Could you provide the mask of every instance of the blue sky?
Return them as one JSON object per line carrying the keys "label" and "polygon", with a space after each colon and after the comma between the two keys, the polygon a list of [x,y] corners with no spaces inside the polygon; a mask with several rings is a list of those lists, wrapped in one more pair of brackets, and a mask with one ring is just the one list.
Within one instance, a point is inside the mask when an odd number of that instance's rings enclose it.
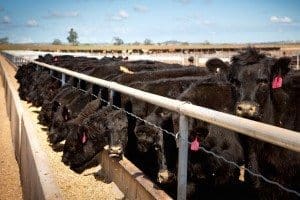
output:
{"label": "blue sky", "polygon": [[208,41],[214,43],[242,43],[293,40],[300,41],[300,0],[174,0],[48,0],[0,0],[0,37],[9,37],[9,41],[18,43],[33,42],[51,42],[56,38],[67,43],[68,30],[73,27],[78,34],[80,43],[101,43],[112,42],[112,38],[116,36],[121,38],[126,42],[143,41],[148,38],[155,42],[161,42],[169,40],[175,40],[191,42],[199,42]]}

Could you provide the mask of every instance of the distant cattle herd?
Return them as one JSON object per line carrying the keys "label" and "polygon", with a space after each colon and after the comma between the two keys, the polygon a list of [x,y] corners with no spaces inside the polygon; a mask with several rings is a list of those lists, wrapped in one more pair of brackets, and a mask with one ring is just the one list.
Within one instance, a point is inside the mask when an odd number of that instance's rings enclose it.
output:
{"label": "distant cattle herd", "polygon": [[[29,102],[36,107],[41,107],[38,118],[40,123],[49,127],[47,132],[49,142],[55,151],[63,151],[62,161],[77,173],[81,173],[88,167],[99,164],[97,157],[105,148],[113,159],[121,159],[123,154],[136,165],[157,184],[175,198],[176,196],[178,150],[176,138],[166,132],[177,133],[179,129],[179,114],[170,111],[117,92],[110,93],[108,89],[67,76],[64,86],[58,79],[61,74],[44,69],[37,69],[33,62],[19,67],[15,76],[20,85],[19,90],[20,98]],[[290,58],[286,57],[276,58],[266,56],[254,48],[249,48],[233,56],[230,63],[226,63],[217,58],[208,59],[206,67],[186,66],[145,60],[137,61],[129,61],[120,57],[105,57],[101,59],[81,57],[44,55],[36,60],[110,81],[114,81],[127,86],[148,92],[206,107],[219,111],[262,122],[300,132],[300,73],[289,68]],[[295,193],[284,190],[253,175],[246,170],[241,179],[241,169],[205,151],[209,151],[250,170],[295,191],[300,192],[300,153],[292,151],[242,135],[230,130],[198,120],[189,118],[189,141],[196,145],[189,148],[187,198],[192,199],[294,199],[300,198]],[[163,129],[151,126],[148,122],[153,123]],[[145,120],[136,119],[135,115]],[[115,107],[124,108],[120,110]]]}

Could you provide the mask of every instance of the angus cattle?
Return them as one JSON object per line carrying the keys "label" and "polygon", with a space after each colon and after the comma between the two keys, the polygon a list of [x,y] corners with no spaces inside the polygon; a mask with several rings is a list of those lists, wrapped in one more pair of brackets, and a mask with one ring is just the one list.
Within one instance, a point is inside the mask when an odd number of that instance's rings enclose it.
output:
{"label": "angus cattle", "polygon": [[64,105],[66,101],[68,101],[69,98],[68,97],[74,93],[76,92],[76,90],[72,85],[66,84],[66,85],[60,88],[57,92],[56,96],[51,100],[45,100],[40,111],[38,116],[39,122],[40,123],[47,126],[50,126],[54,116],[54,113],[57,112],[61,105]]}
{"label": "angus cattle", "polygon": [[[198,80],[201,77],[179,77],[181,78],[167,79],[163,79],[155,81],[145,82],[135,82],[129,85],[131,87],[153,93],[155,94],[174,98],[188,88],[190,84]],[[121,102],[115,104],[118,106],[124,107],[126,111],[134,114],[142,118],[151,113],[156,106],[146,102],[133,98],[125,96],[121,96]],[[122,119],[129,123],[130,130],[134,129],[136,122],[136,118],[132,117],[133,116],[128,115],[128,119]],[[111,143],[115,146],[123,146],[124,142],[116,140]],[[128,134],[132,134],[132,131],[128,131]],[[125,150],[121,150],[122,153]],[[116,152],[111,152],[114,154]],[[117,136],[114,137],[117,138]]]}
{"label": "angus cattle", "polygon": [[94,162],[93,159],[100,151],[102,151],[105,146],[108,145],[109,131],[104,123],[100,123],[107,120],[106,116],[114,110],[110,107],[106,107],[102,109],[91,115],[85,119],[79,128],[67,136],[63,151],[63,155],[62,160],[66,165],[70,165],[71,169],[80,174],[87,166],[89,166],[90,162]]}
{"label": "angus cattle", "polygon": [[[285,85],[286,79],[290,70],[288,65],[291,59],[284,57],[277,59],[268,57],[260,53],[255,48],[248,48],[247,50],[233,57],[229,75],[229,79],[235,87],[236,97],[235,113],[239,116],[290,129],[295,130],[297,125],[295,123],[298,114],[297,111],[297,103],[294,96],[299,94],[299,89],[292,94]],[[274,145],[246,137],[244,137],[244,144],[246,163],[246,167],[250,168],[251,170],[294,190],[300,191],[299,179],[300,177],[300,154]],[[282,190],[276,186],[266,183],[246,173],[246,180],[254,186],[260,193],[260,198],[285,199],[297,198],[296,196]]]}
{"label": "angus cattle", "polygon": [[75,94],[69,97],[72,98],[70,102],[63,105],[61,107],[55,114],[55,116],[52,121],[52,124],[50,128],[48,137],[51,144],[56,144],[61,141],[65,139],[68,134],[69,130],[68,131],[69,126],[65,126],[65,122],[76,118],[79,114],[90,101],[92,101],[93,97],[90,93],[86,93],[82,91],[78,90]]}
{"label": "angus cattle", "polygon": [[169,69],[165,69],[163,68],[158,70],[152,71],[142,71],[131,74],[125,73],[118,76],[111,80],[118,82],[118,83],[127,85],[130,83],[138,81],[152,81],[162,79],[167,79],[180,77],[195,76],[203,76],[208,74],[209,72],[206,68],[194,67],[187,67],[183,68]]}
{"label": "angus cattle", "polygon": [[[175,170],[177,154],[173,152],[177,152],[176,144],[174,138],[167,136],[167,134],[159,132],[156,128],[145,124],[141,123],[136,126],[135,131],[136,136],[139,142],[138,142],[137,146],[139,150],[145,152],[152,148],[157,148],[158,159],[160,167],[157,178],[160,183],[168,183],[173,176]],[[200,105],[219,110],[230,110],[233,104],[231,98],[231,86],[222,79],[221,80],[217,73],[216,75],[205,76],[192,84],[182,94],[178,93],[176,98],[180,100],[190,102],[196,105]],[[173,114],[173,121],[171,112],[161,108],[157,108],[144,119],[171,132],[178,133],[178,123],[179,119],[177,114]],[[195,132],[203,132],[205,125],[198,120],[190,119],[189,122],[189,131],[192,135]]]}

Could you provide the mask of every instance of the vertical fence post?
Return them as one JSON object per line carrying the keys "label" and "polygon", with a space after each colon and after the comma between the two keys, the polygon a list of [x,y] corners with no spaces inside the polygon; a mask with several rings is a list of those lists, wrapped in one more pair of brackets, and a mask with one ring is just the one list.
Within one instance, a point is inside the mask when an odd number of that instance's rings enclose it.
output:
{"label": "vertical fence post", "polygon": [[185,200],[186,198],[187,177],[187,170],[188,150],[188,121],[186,116],[182,115],[180,115],[179,124],[179,128],[180,132],[179,137],[179,149],[178,168],[178,175],[177,196],[177,200]]}
{"label": "vertical fence post", "polygon": [[66,81],[66,77],[64,73],[62,73],[62,79],[61,77],[62,86],[64,86]]}

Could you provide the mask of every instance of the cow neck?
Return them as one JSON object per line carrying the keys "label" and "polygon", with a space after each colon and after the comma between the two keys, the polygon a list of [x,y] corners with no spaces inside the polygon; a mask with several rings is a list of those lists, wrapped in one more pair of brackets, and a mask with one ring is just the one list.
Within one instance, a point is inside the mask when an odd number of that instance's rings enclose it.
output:
{"label": "cow neck", "polygon": [[275,114],[274,107],[273,103],[270,97],[270,94],[267,99],[263,108],[262,118],[261,122],[267,123],[270,124],[275,125],[274,112]]}

